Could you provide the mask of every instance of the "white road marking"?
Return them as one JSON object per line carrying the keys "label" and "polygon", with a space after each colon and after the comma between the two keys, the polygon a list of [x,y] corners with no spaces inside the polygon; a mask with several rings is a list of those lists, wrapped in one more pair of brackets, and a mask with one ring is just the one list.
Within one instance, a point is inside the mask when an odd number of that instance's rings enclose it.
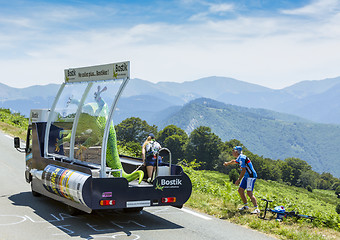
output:
{"label": "white road marking", "polygon": [[15,139],[11,136],[9,135],[3,135],[6,137],[11,139]]}
{"label": "white road marking", "polygon": [[12,221],[10,220],[9,220],[10,222],[6,223],[2,223],[4,220],[1,220],[0,226],[6,226],[18,224],[23,222],[26,221],[26,218],[22,216],[14,215],[0,215],[0,217],[5,219],[6,220],[4,221],[8,220],[8,218],[17,218],[20,220],[14,220],[14,222],[11,222]]}
{"label": "white road marking", "polygon": [[180,209],[185,212],[201,218],[205,220],[210,220],[213,219],[206,216],[200,214],[196,212],[189,210],[185,208]]}

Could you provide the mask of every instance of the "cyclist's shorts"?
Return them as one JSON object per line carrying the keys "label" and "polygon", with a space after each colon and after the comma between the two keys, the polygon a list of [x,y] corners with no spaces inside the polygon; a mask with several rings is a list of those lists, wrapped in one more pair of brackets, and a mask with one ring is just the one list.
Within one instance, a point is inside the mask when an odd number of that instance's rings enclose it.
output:
{"label": "cyclist's shorts", "polygon": [[243,178],[240,185],[238,186],[248,191],[253,191],[256,179],[257,178]]}

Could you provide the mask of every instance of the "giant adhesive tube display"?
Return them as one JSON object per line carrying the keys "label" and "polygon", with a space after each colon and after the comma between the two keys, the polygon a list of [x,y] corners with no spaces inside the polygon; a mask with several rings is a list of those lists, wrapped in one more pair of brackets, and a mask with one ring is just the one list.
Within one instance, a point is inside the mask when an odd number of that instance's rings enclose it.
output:
{"label": "giant adhesive tube display", "polygon": [[83,199],[82,194],[82,190],[84,185],[86,181],[90,176],[90,175],[70,169],[67,169],[59,166],[53,165],[49,165],[45,167],[45,168],[42,174],[42,178],[43,184],[46,190],[59,196],[72,200],[72,201],[86,205]]}

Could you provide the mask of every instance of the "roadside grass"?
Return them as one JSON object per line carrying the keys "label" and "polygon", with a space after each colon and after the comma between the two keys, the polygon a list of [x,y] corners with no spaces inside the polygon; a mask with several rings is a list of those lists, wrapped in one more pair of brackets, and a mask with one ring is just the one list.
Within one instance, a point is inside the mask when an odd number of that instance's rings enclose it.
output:
{"label": "roadside grass", "polygon": [[274,201],[269,207],[273,208],[281,205],[285,207],[287,211],[296,211],[300,213],[317,217],[313,222],[307,219],[284,218],[282,222],[275,221],[276,216],[271,213],[267,213],[266,220],[261,219],[256,215],[249,214],[252,210],[252,204],[250,203],[250,210],[245,212],[240,212],[237,208],[243,205],[237,191],[238,187],[230,182],[228,175],[216,172],[201,170],[203,171],[194,170],[190,167],[183,167],[190,177],[193,184],[193,189],[192,194],[189,200],[185,205],[198,211],[238,224],[248,227],[275,237],[281,239],[300,239],[304,240],[311,239],[340,239],[340,217],[335,210],[337,199],[334,191],[320,190],[313,190],[312,193],[302,188],[294,187],[273,181],[257,180],[254,193],[257,198],[259,206],[262,212],[265,206],[265,202],[260,200],[264,198]]}
{"label": "roadside grass", "polygon": [[7,123],[1,122],[0,123],[0,127],[1,131],[5,132],[5,133],[14,137],[21,137],[19,138],[25,141],[26,139],[27,129],[24,129],[18,128],[14,126]]}
{"label": "roadside grass", "polygon": [[18,113],[13,113],[8,109],[0,108],[0,129],[8,134],[12,136],[17,136],[24,140],[26,140],[26,135],[28,124],[28,119]]}

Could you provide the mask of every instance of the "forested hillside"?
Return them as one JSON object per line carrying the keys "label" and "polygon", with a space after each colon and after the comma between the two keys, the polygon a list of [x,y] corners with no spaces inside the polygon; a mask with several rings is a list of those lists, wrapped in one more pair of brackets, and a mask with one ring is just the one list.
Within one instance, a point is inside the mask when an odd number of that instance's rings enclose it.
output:
{"label": "forested hillside", "polygon": [[228,105],[209,99],[201,98],[193,101],[187,104],[181,109],[159,124],[160,128],[164,127],[171,124],[175,125],[189,133],[200,126],[209,126],[213,132],[217,135],[224,141],[235,139],[240,140],[251,152],[273,159],[283,159],[291,157],[299,158],[307,162],[312,166],[313,170],[320,173],[325,172],[329,172],[338,177],[340,176],[340,169],[337,164],[340,160],[340,125],[314,123],[292,115],[282,114],[262,109],[251,109],[232,105]]}

